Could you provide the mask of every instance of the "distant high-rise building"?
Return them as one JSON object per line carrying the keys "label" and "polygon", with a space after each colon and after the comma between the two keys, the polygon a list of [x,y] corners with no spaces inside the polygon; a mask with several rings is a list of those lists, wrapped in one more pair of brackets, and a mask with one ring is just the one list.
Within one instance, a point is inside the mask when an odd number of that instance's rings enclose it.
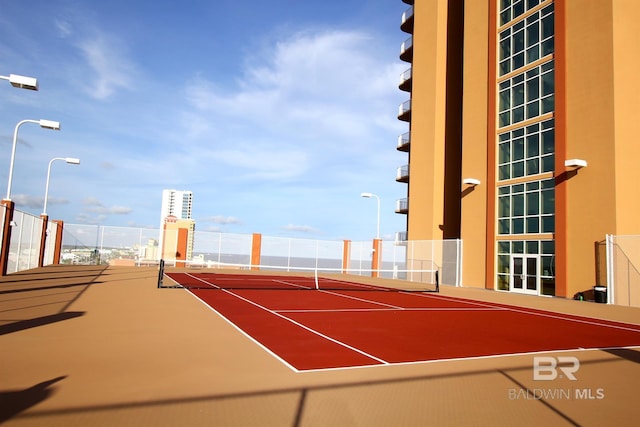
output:
{"label": "distant high-rise building", "polygon": [[192,219],[192,201],[193,195],[192,191],[167,189],[163,190],[162,199],[160,225],[159,247],[158,256],[161,256],[164,246],[163,237],[164,239],[163,231],[165,223],[165,219],[170,216],[183,220]]}
{"label": "distant high-rise building", "polygon": [[168,190],[163,190],[161,211],[160,226],[162,226],[166,217],[172,215],[179,219],[191,219],[192,203],[193,193],[190,191]]}

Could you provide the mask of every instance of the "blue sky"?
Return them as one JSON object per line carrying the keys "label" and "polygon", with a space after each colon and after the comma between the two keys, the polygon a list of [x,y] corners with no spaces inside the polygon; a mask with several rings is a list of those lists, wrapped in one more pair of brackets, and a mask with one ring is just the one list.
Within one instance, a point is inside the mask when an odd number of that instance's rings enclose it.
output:
{"label": "blue sky", "polygon": [[407,162],[406,154],[395,151],[398,136],[409,128],[396,118],[398,106],[409,97],[398,89],[399,75],[410,66],[398,59],[400,45],[407,37],[399,28],[402,13],[408,6],[398,0],[248,0],[241,3],[229,0],[176,2],[46,0],[0,0],[0,75],[19,74],[38,78],[39,92],[15,89],[6,82],[0,85],[0,190],[5,196],[15,124],[24,119],[47,119],[61,122],[61,131],[45,130],[34,124],[20,126],[11,194],[19,210],[38,215],[42,212],[48,162],[55,157],[80,157],[80,166],[53,162],[46,213],[67,223],[158,228],[162,189],[193,190],[194,196],[193,216],[200,230],[324,239],[370,240],[376,234],[376,200],[359,197],[361,192],[373,192],[381,197],[381,234],[386,240],[405,228],[406,217],[394,213],[396,200],[406,196],[406,185],[395,182],[396,169]]}

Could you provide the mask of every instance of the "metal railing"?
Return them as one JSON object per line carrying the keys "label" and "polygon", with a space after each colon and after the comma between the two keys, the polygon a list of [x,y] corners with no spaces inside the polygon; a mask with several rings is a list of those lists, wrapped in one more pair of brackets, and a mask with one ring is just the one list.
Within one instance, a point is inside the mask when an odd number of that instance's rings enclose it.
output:
{"label": "metal railing", "polygon": [[412,78],[412,68],[410,68],[406,70],[401,74],[400,79],[399,86],[402,86],[404,83]]}
{"label": "metal railing", "polygon": [[413,47],[413,37],[410,37],[404,41],[401,45],[401,55],[406,53],[410,49]]}
{"label": "metal railing", "polygon": [[[157,263],[161,257],[170,263],[175,263],[178,259],[170,257],[173,251],[165,247],[162,255],[157,245],[160,239],[160,230],[89,225],[65,224],[62,260],[67,263],[115,263],[127,261],[132,265],[143,265]],[[260,266],[300,268],[345,268],[347,273],[354,274],[372,269],[374,253],[372,241],[338,241],[269,236],[260,236]],[[435,240],[431,241],[383,241],[379,261],[380,277],[394,277],[394,270],[442,270],[441,283],[461,286],[461,259],[462,249],[460,240]],[[193,235],[192,255],[185,265],[212,267],[223,266],[251,269],[255,235],[197,231]],[[164,242],[168,245],[175,240],[174,236],[165,233]],[[347,252],[348,259],[343,259]],[[345,253],[345,245],[349,248]]]}
{"label": "metal railing", "polygon": [[[11,228],[8,246],[8,251],[6,269],[6,274],[14,273],[20,271],[35,268],[39,266],[40,255],[42,243],[43,229],[45,221],[40,217],[14,209],[12,219],[10,225]],[[55,223],[47,222],[45,247],[44,252],[43,265],[48,265],[54,262],[55,243],[57,235],[58,228]],[[4,205],[0,205],[0,224],[4,224],[7,213],[7,207]],[[0,240],[3,237],[4,229],[0,226]]]}
{"label": "metal railing", "polygon": [[410,132],[406,132],[398,136],[397,148],[402,148],[406,146],[410,143]]}
{"label": "metal railing", "polygon": [[406,180],[409,176],[409,165],[403,165],[397,169],[396,180]]}
{"label": "metal railing", "polygon": [[408,100],[399,105],[398,115],[399,117],[411,111],[411,100]]}
{"label": "metal railing", "polygon": [[[161,258],[174,263],[179,259],[192,266],[236,266],[240,268],[254,268],[256,246],[259,253],[257,262],[261,266],[300,268],[340,269],[351,274],[363,274],[371,270],[377,255],[379,277],[400,278],[397,271],[416,270],[437,270],[441,272],[440,283],[461,286],[462,244],[460,240],[408,241],[382,241],[377,254],[374,250],[375,241],[336,241],[200,231],[193,231],[188,239],[187,254],[178,254],[178,230],[75,224],[64,224],[60,253],[60,264],[122,264],[136,266],[157,264]],[[43,219],[24,212],[14,211],[12,225],[7,274],[38,267],[42,236]],[[53,263],[58,228],[56,223],[48,222],[43,266]],[[0,207],[0,217],[5,216],[5,206]],[[165,247],[159,249],[161,239]]]}

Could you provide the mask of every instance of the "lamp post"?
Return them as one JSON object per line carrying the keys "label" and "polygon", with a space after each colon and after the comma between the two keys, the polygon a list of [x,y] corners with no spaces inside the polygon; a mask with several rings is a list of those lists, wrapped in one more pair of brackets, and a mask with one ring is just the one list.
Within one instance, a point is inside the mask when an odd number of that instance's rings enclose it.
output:
{"label": "lamp post", "polygon": [[363,192],[362,194],[361,192],[361,197],[367,198],[371,198],[373,197],[377,199],[377,228],[376,239],[380,239],[380,198],[376,194]]}
{"label": "lamp post", "polygon": [[59,160],[63,160],[67,163],[76,165],[80,164],[80,159],[68,157],[66,158],[54,158],[49,162],[47,175],[45,192],[44,201],[44,206],[42,215],[45,216],[47,215],[47,204],[49,187],[50,179],[51,167],[54,161]]}
{"label": "lamp post", "polygon": [[9,81],[12,86],[19,88],[32,90],[37,91],[38,89],[38,83],[36,78],[29,77],[12,74],[8,75],[10,76],[0,76],[0,80],[1,79]]}
{"label": "lamp post", "polygon": [[8,182],[6,200],[10,200],[11,194],[12,179],[15,156],[16,147],[17,143],[17,139],[19,127],[23,124],[28,123],[34,123],[39,124],[42,128],[54,130],[60,130],[60,123],[53,121],[41,119],[42,120],[22,120],[16,125],[13,137],[13,141],[11,158],[10,165]]}

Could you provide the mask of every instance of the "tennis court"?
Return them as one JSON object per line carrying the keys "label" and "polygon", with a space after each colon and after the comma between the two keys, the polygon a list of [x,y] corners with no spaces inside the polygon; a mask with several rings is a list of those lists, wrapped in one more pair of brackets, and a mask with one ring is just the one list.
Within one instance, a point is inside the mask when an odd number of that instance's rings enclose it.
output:
{"label": "tennis court", "polygon": [[165,272],[165,278],[186,289],[218,315],[225,319],[266,351],[295,371],[304,371],[349,368],[378,365],[412,364],[438,360],[489,357],[554,351],[616,348],[640,345],[640,325],[604,320],[441,295],[434,288],[421,284],[416,287],[400,285],[392,289],[357,280],[270,274],[240,274],[201,272]]}
{"label": "tennis court", "polygon": [[[634,425],[637,421],[636,385],[640,379],[640,347],[471,357],[490,338],[505,346],[483,314],[503,315],[506,308],[519,316],[505,316],[497,329],[512,328],[518,342],[534,339],[535,335],[571,337],[580,343],[563,342],[564,347],[580,348],[603,327],[609,331],[640,324],[639,309],[552,298],[536,297],[442,285],[439,293],[380,291],[329,291],[367,300],[358,303],[321,296],[327,292],[242,289],[239,282],[226,290],[250,300],[251,304],[222,290],[197,290],[215,299],[230,295],[233,305],[226,300],[215,303],[227,312],[225,318],[193,294],[196,289],[158,289],[158,268],[55,265],[2,278],[0,352],[1,401],[0,422],[4,426],[133,425],[289,425],[303,427],[317,425],[569,425]],[[576,379],[535,380],[535,356],[579,358]],[[334,353],[336,346],[321,347],[316,333],[292,324],[292,319],[328,336],[334,328],[340,335],[330,337],[387,362],[373,361],[346,351]],[[411,318],[411,308],[423,309],[452,307],[451,318],[433,314],[415,324],[393,322],[392,317]],[[545,315],[596,323],[579,324],[567,334],[556,333],[544,323]],[[171,268],[171,273],[232,272],[228,269]],[[456,351],[465,357],[435,361],[436,352]],[[256,322],[272,322],[276,327],[254,328],[266,336],[247,335]],[[352,325],[337,310],[347,308],[360,323]],[[416,343],[426,343],[427,357],[414,354]],[[345,277],[352,281],[378,284],[382,279]],[[331,360],[335,369],[317,368],[321,362]],[[267,271],[235,270],[239,273],[265,275]],[[294,342],[298,339],[312,343],[305,349]],[[273,312],[263,317],[259,303]],[[406,308],[379,307],[372,301]],[[374,320],[378,311],[389,325]],[[460,336],[447,336],[451,330],[462,330]],[[470,319],[479,319],[487,325],[474,325]],[[470,305],[479,309],[458,313]],[[405,295],[412,305],[398,302]],[[411,329],[420,328],[417,339]],[[277,347],[286,349],[276,356]],[[570,389],[571,397],[561,394]],[[167,286],[175,282],[166,277]],[[319,317],[312,310],[323,311]]]}

